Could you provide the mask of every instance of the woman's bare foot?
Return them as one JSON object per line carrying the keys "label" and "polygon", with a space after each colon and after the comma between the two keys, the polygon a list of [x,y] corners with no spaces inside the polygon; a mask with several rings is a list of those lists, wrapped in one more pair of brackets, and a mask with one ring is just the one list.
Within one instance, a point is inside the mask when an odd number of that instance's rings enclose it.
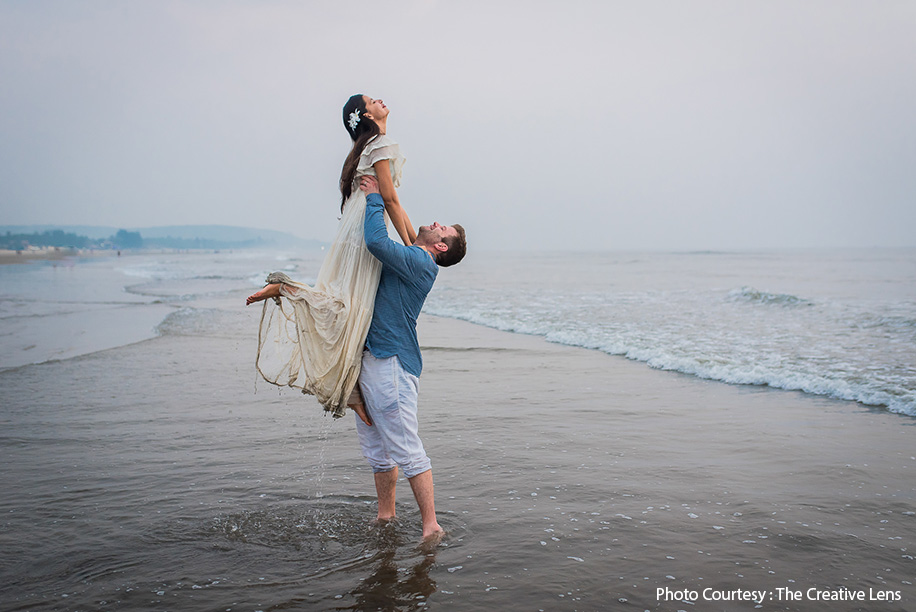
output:
{"label": "woman's bare foot", "polygon": [[368,426],[372,426],[372,422],[367,413],[360,389],[357,385],[351,393],[347,400],[347,406],[356,412],[360,419]]}
{"label": "woman's bare foot", "polygon": [[280,295],[280,283],[275,284],[269,284],[267,285],[259,291],[253,294],[246,299],[246,305],[247,305],[270,298],[279,297]]}

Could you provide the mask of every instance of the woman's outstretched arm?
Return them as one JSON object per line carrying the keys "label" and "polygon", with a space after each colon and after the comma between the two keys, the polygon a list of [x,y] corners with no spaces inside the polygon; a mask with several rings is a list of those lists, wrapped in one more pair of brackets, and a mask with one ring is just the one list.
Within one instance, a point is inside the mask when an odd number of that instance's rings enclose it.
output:
{"label": "woman's outstretched arm", "polygon": [[404,244],[408,246],[412,245],[416,239],[416,233],[405,210],[400,204],[397,193],[392,180],[388,158],[375,162],[374,167],[378,180],[380,193],[385,203],[385,207],[394,227]]}

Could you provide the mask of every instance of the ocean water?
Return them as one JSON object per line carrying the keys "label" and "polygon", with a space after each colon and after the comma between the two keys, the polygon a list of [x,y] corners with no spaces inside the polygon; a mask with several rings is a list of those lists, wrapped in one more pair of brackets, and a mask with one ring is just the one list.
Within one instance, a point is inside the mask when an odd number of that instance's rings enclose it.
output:
{"label": "ocean water", "polygon": [[[762,385],[857,402],[916,417],[916,249],[771,252],[473,254],[458,267],[443,270],[424,311],[518,333],[540,335],[553,342],[594,349],[646,363],[651,367],[734,384]],[[321,260],[321,251],[272,253],[237,251],[232,253],[154,254],[112,259],[0,266],[0,337],[5,338],[0,368],[64,358],[153,336],[176,325],[205,324],[206,312],[180,307],[191,300],[258,286],[271,268],[279,268],[308,283],[314,278]]]}
{"label": "ocean water", "polygon": [[[343,610],[442,611],[513,610],[908,610],[916,599],[913,429],[914,252],[477,255],[441,274],[426,311],[552,340],[515,335],[516,346],[495,346],[474,326],[462,327],[465,338],[427,346],[421,403],[422,436],[434,462],[439,520],[449,535],[436,552],[417,548],[419,516],[404,481],[399,485],[398,524],[374,528],[374,489],[349,419],[327,419],[312,398],[258,381],[253,365],[259,309],[243,307],[244,297],[276,268],[307,282],[316,275],[322,253],[237,252],[123,255],[0,267],[0,333],[4,347],[0,376],[0,611],[45,610]],[[888,592],[899,599],[866,607],[822,602],[709,603],[659,599],[657,589],[835,589],[842,586]],[[648,373],[652,388],[626,383]],[[651,372],[649,367],[675,370],[688,376]],[[569,351],[562,343],[598,350]],[[562,380],[582,382],[571,392]]]}
{"label": "ocean water", "polygon": [[741,253],[626,253],[501,255],[473,258],[466,264],[444,272],[425,309],[428,313],[461,319],[507,331],[538,335],[555,342],[594,349],[646,363],[651,367],[734,384],[761,385],[854,401],[916,417],[916,250],[851,250]]}
{"label": "ocean water", "polygon": [[189,324],[190,318],[204,325],[207,312],[188,308],[192,302],[213,297],[224,297],[234,291],[259,286],[269,270],[282,269],[292,272],[300,266],[306,270],[304,280],[320,266],[321,251],[303,253],[214,252],[134,254],[118,257],[102,254],[86,257],[72,257],[57,261],[36,261],[24,264],[0,266],[0,334],[4,349],[0,355],[0,369],[69,358],[153,338],[182,322]]}

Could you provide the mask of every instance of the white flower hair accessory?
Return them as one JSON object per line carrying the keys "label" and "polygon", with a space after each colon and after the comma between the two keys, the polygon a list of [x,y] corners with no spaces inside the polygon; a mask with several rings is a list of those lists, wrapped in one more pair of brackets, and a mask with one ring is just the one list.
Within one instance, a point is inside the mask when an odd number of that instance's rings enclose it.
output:
{"label": "white flower hair accessory", "polygon": [[355,131],[356,128],[361,118],[358,109],[355,109],[349,116],[348,124],[351,131]]}

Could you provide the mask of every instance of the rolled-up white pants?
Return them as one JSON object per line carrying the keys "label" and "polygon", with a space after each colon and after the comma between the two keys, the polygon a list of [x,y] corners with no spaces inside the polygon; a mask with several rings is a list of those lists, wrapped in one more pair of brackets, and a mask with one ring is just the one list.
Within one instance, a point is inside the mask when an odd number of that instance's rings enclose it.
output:
{"label": "rolled-up white pants", "polygon": [[418,390],[418,378],[403,369],[397,357],[377,359],[367,349],[363,354],[359,382],[367,412],[373,424],[369,427],[356,415],[356,422],[358,437],[363,453],[374,472],[387,472],[398,466],[409,479],[432,468],[418,434],[417,404]]}

